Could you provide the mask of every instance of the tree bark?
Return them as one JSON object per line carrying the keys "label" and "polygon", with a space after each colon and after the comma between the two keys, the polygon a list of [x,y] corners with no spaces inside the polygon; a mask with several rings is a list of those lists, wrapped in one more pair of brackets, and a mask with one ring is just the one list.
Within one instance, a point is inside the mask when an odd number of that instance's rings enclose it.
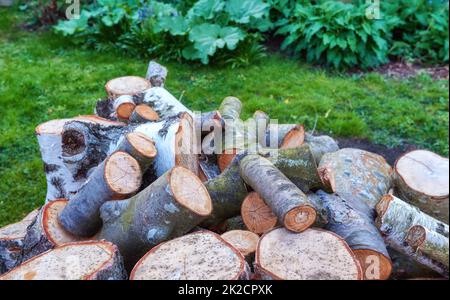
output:
{"label": "tree bark", "polygon": [[335,193],[346,199],[351,199],[364,202],[373,209],[383,195],[387,194],[392,185],[392,170],[383,157],[363,150],[348,148],[334,152],[325,154],[320,162],[318,170],[324,184]]}
{"label": "tree bark", "polygon": [[[150,250],[136,265],[130,275],[130,280],[245,280],[249,279],[250,270],[241,253],[218,235],[208,231],[198,231],[158,245]],[[183,252],[178,250],[183,248]]]}
{"label": "tree bark", "polygon": [[332,153],[338,151],[339,149],[338,143],[332,138],[328,136],[324,135],[320,136],[315,136],[311,134],[307,133],[306,132],[304,141],[310,146],[311,150],[316,161],[319,164],[323,156],[327,153]]}
{"label": "tree bark", "polygon": [[399,194],[402,198],[416,206],[426,213],[448,224],[449,220],[449,160],[432,152],[424,150],[416,150],[407,153],[400,157],[394,165],[396,187]]}
{"label": "tree bark", "polygon": [[167,68],[159,64],[154,61],[150,61],[148,67],[145,79],[149,81],[152,87],[164,87],[165,82],[168,72]]}
{"label": "tree bark", "polygon": [[151,248],[164,241],[185,234],[201,222],[212,211],[211,199],[206,189],[196,175],[184,167],[176,167],[160,177],[148,187],[133,197],[125,201],[111,202],[101,206],[101,217],[103,221],[103,227],[100,233],[99,237],[110,241],[117,245],[124,257],[127,268],[131,266]]}
{"label": "tree bark", "polygon": [[392,270],[392,264],[382,236],[380,234],[375,224],[373,212],[364,202],[356,201],[352,199],[345,199],[335,194],[329,194],[322,191],[318,191],[314,194],[308,194],[310,201],[314,206],[318,212],[326,222],[325,229],[332,231],[344,239],[355,254],[362,267],[364,278],[371,280],[385,280],[389,278]]}
{"label": "tree bark", "polygon": [[[408,256],[419,263],[437,272],[448,278],[449,266],[444,263],[435,260],[436,256],[428,251],[422,252],[409,245],[407,240],[408,232],[413,226],[420,226],[424,228],[429,232],[433,232],[434,240],[442,240],[449,237],[449,228],[447,224],[441,222],[422,212],[417,208],[392,195],[385,195],[381,200],[376,207],[378,215],[376,222],[379,229],[384,236],[388,246],[403,254]],[[446,250],[448,258],[448,241],[447,245],[436,242],[434,252],[444,255]],[[441,235],[443,238],[436,239],[436,235]],[[414,239],[409,240],[415,246]],[[417,245],[420,247],[420,243]]]}
{"label": "tree bark", "polygon": [[0,276],[0,280],[99,280],[123,280],[127,278],[122,259],[116,246],[106,241],[83,241],[85,242],[68,243],[43,253],[27,261],[5,274]]}
{"label": "tree bark", "polygon": [[[205,185],[209,192],[213,203],[213,211],[211,216],[202,224],[207,227],[217,225],[229,218],[239,215],[241,210],[242,203],[248,193],[246,186],[239,173],[239,161],[246,155],[245,151],[235,157],[229,167],[224,170],[224,172],[215,178],[206,182]],[[259,153],[270,161],[291,181],[301,190],[305,192],[318,189],[324,189],[321,180],[317,171],[317,166],[308,145],[303,145],[300,147],[291,149],[273,150],[263,150]]]}
{"label": "tree bark", "polygon": [[305,230],[311,226],[316,220],[316,211],[309,201],[307,196],[278,169],[268,160],[258,155],[249,155],[240,160],[240,173],[243,180],[253,188],[265,201],[269,205],[281,224],[291,231],[300,232]]}
{"label": "tree bark", "polygon": [[107,82],[105,86],[105,89],[109,97],[115,99],[119,97],[124,95],[128,95],[132,96],[143,92],[151,87],[151,85],[149,81],[141,77],[135,76],[127,76],[115,78]]}
{"label": "tree bark", "polygon": [[38,214],[38,210],[35,210],[30,213],[22,220],[19,222],[0,228],[0,275],[10,270],[17,264],[20,259],[20,254],[22,250],[24,241],[28,226],[32,223]]}
{"label": "tree bark", "polygon": [[60,213],[68,203],[68,200],[64,199],[57,199],[44,205],[39,211],[39,213],[32,223],[31,223],[26,232],[20,257],[18,261],[18,265],[28,260],[37,255],[61,245],[67,243],[92,239],[96,238],[80,238],[73,235],[66,231],[58,222],[58,217]]}
{"label": "tree bark", "polygon": [[132,156],[125,152],[121,151],[117,151],[110,156],[101,164],[96,168],[87,181],[61,212],[59,219],[60,224],[69,232],[77,236],[84,237],[90,237],[97,233],[101,226],[100,211],[101,205],[107,201],[113,199],[122,199],[131,194],[137,191],[140,186],[142,178],[142,172],[138,163]]}
{"label": "tree bark", "polygon": [[309,229],[300,233],[295,233],[283,228],[278,228],[270,231],[263,235],[260,240],[256,251],[255,262],[255,272],[260,279],[268,279],[303,280],[359,280],[363,278],[362,271],[358,261],[344,240],[332,232],[318,229]]}
{"label": "tree bark", "polygon": [[183,112],[188,112],[192,117],[192,112],[179,101],[175,97],[162,87],[153,87],[147,90],[146,90],[143,96],[143,103],[148,105],[158,114],[161,119],[164,119],[176,116]]}

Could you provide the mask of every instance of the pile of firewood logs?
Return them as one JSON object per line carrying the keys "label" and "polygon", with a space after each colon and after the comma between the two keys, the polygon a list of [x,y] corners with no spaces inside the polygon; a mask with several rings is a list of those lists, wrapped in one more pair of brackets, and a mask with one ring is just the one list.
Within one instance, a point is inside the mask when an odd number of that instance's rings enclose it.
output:
{"label": "pile of firewood logs", "polygon": [[260,110],[244,122],[240,117],[243,103],[235,97],[225,97],[217,111],[199,113],[191,111],[164,88],[167,72],[166,68],[152,61],[145,78],[130,76],[113,79],[106,84],[107,98],[97,102],[94,115],[48,121],[36,127],[47,183],[46,204],[19,222],[0,229],[0,279],[325,279],[376,279],[449,278],[449,160],[426,150],[417,150],[403,154],[392,168],[380,155],[357,149],[340,149],[334,138],[307,133],[301,124],[278,124]]}

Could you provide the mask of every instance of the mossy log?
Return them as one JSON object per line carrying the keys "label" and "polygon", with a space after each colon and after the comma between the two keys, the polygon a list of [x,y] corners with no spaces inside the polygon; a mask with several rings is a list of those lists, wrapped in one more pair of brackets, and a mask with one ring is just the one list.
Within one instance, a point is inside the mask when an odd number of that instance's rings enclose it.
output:
{"label": "mossy log", "polygon": [[133,197],[126,200],[109,202],[101,207],[101,217],[103,221],[103,226],[98,238],[109,240],[118,246],[124,258],[127,268],[132,267],[149,249],[162,242],[182,235],[188,232],[210,214],[212,209],[211,199],[205,187],[196,175],[184,167],[175,167],[159,178],[149,186]]}
{"label": "mossy log", "polygon": [[365,202],[370,208],[374,209],[376,205],[380,200],[383,195],[387,194],[392,185],[392,169],[382,156],[362,150],[350,148],[346,148],[335,152],[325,154],[321,160],[318,168],[323,184],[335,193],[346,199]]}
{"label": "mossy log", "polygon": [[424,212],[448,224],[449,220],[449,159],[440,156],[432,152],[424,150],[414,150],[403,155],[396,161],[394,169],[395,171],[395,177],[396,189],[401,198],[420,208]]}
{"label": "mossy log", "polygon": [[32,224],[39,212],[38,210],[35,210],[30,213],[23,219],[19,222],[8,225],[0,229],[0,275],[8,271],[17,265],[20,260],[21,253],[28,226]]}
{"label": "mossy log", "polygon": [[316,220],[316,211],[305,194],[294,184],[278,169],[268,160],[258,155],[248,155],[240,161],[240,173],[243,180],[255,190],[265,201],[269,205],[281,224],[291,231],[300,232],[305,230],[311,226]]}
{"label": "mossy log", "polygon": [[261,237],[258,244],[255,257],[255,272],[260,279],[310,280],[359,280],[363,278],[362,271],[358,261],[353,253],[344,240],[332,232],[319,229],[309,229],[300,233],[295,233],[283,228],[277,228],[268,232]]}
{"label": "mossy log", "polygon": [[[392,195],[385,195],[377,205],[376,208],[378,215],[376,222],[379,229],[384,236],[386,243],[395,250],[407,256],[421,264],[437,272],[443,276],[449,277],[448,252],[448,247],[449,229],[448,225],[422,212],[417,208]],[[421,228],[425,229],[424,234],[415,237],[414,232],[408,232],[413,229]],[[422,244],[424,247],[425,252],[419,251]],[[424,246],[421,241],[428,243]],[[431,243],[432,250],[429,249]]]}
{"label": "mossy log", "polygon": [[122,259],[116,246],[106,241],[83,241],[85,242],[67,243],[36,256],[18,266],[0,277],[0,280],[123,280],[127,278]]}
{"label": "mossy log", "polygon": [[250,269],[241,253],[218,235],[208,231],[203,230],[186,235],[158,245],[150,250],[135,266],[130,275],[130,280],[247,280],[250,276]]}
{"label": "mossy log", "polygon": [[123,199],[137,191],[141,184],[142,174],[139,164],[132,156],[125,152],[121,151],[117,151],[111,155],[95,169],[87,181],[61,212],[59,216],[59,222],[69,233],[82,237],[90,237],[97,233],[101,226],[100,212],[100,208],[102,204],[109,200],[116,199]]}
{"label": "mossy log", "polygon": [[326,220],[325,229],[332,231],[344,239],[353,251],[360,263],[363,271],[364,278],[371,280],[385,280],[389,278],[392,270],[392,264],[382,236],[375,225],[373,211],[363,202],[352,199],[345,199],[335,194],[329,194],[322,191],[318,191],[307,195],[309,199],[323,220]]}

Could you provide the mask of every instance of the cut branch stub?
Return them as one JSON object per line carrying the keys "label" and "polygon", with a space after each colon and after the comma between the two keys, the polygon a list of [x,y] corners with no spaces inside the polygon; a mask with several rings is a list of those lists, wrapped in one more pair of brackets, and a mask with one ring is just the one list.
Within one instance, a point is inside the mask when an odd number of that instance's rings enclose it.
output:
{"label": "cut branch stub", "polygon": [[[448,244],[441,243],[444,237],[448,242],[449,232],[449,226],[422,212],[417,208],[392,195],[385,195],[377,205],[376,208],[378,215],[376,222],[379,229],[384,236],[388,246],[403,254],[408,256],[419,263],[437,272],[443,276],[448,277],[449,267],[445,262],[436,260],[436,257],[448,257]],[[432,233],[426,243],[433,243],[433,252],[427,251],[422,252],[409,245],[407,239],[408,231],[415,226],[421,226]],[[413,247],[416,243],[410,235],[409,240]]]}
{"label": "cut branch stub", "polygon": [[72,242],[87,240],[87,239],[74,236],[68,232],[59,224],[58,219],[59,214],[67,204],[69,200],[61,199],[57,199],[46,204],[40,209],[39,214],[28,229],[24,240],[21,254],[20,261],[23,262],[37,255],[62,244]]}
{"label": "cut branch stub", "polygon": [[126,272],[124,270],[122,259],[116,246],[106,241],[84,241],[86,242],[68,243],[43,253],[27,261],[0,277],[0,280],[98,280],[123,280],[127,278]]}
{"label": "cut branch stub", "polygon": [[200,180],[195,174],[183,167],[174,167],[142,191],[133,197],[125,201],[113,201],[102,206],[101,215],[103,222],[103,227],[99,236],[116,244],[124,257],[127,267],[132,267],[138,259],[154,246],[164,241],[187,233],[211,213],[212,207],[210,196]]}
{"label": "cut branch stub", "polygon": [[102,204],[107,201],[113,199],[122,199],[131,194],[137,191],[141,184],[142,176],[141,170],[138,162],[132,156],[125,152],[121,151],[117,151],[110,156],[94,170],[87,181],[60,214],[59,219],[62,226],[68,231],[76,236],[89,237],[97,233],[101,226],[101,221],[99,211]]}
{"label": "cut branch stub", "polygon": [[127,76],[123,77],[116,78],[111,80],[106,83],[105,88],[107,93],[110,98],[115,98],[119,97],[123,95],[130,95],[130,96],[138,94],[150,88],[151,86],[150,82],[142,77],[134,76]]}
{"label": "cut branch stub", "polygon": [[0,274],[10,270],[17,264],[20,259],[20,254],[22,250],[23,246],[23,242],[25,238],[28,226],[32,224],[38,214],[38,210],[35,210],[30,213],[22,220],[19,222],[0,228]]}
{"label": "cut branch stub", "polygon": [[316,220],[316,211],[309,201],[306,195],[295,185],[278,169],[268,160],[258,155],[248,155],[241,160],[240,165],[240,173],[245,182],[251,186],[266,202],[269,205],[281,224],[291,231],[300,232],[305,230],[311,226]]}
{"label": "cut branch stub", "polygon": [[424,150],[415,150],[405,154],[398,159],[394,167],[396,184],[397,189],[402,198],[418,207],[423,211],[432,216],[446,223],[449,223],[449,159],[440,156],[432,152]]}
{"label": "cut branch stub", "polygon": [[375,280],[384,280],[388,279],[392,271],[392,264],[382,236],[380,234],[374,222],[373,211],[363,202],[350,199],[345,199],[335,194],[329,194],[322,191],[318,191],[314,194],[308,194],[309,199],[317,210],[318,214],[323,214],[322,219],[326,220],[325,228],[335,233],[344,239],[357,257],[363,270],[364,279]]}
{"label": "cut branch stub", "polygon": [[241,207],[241,215],[246,227],[251,231],[257,234],[262,234],[272,229],[276,226],[277,222],[277,216],[273,214],[272,210],[264,201],[257,192],[251,192],[244,200]]}
{"label": "cut branch stub", "polygon": [[333,233],[328,231],[316,229],[309,229],[301,233],[294,233],[283,228],[277,228],[263,235],[260,239],[257,247],[255,259],[255,273],[262,279],[308,280],[358,280],[362,279],[362,272],[358,261],[344,240]]}
{"label": "cut branch stub", "polygon": [[335,193],[346,199],[365,202],[373,210],[383,195],[387,194],[392,185],[392,169],[382,156],[362,150],[349,148],[345,148],[335,152],[325,154],[319,164],[319,173],[325,186],[329,188]]}
{"label": "cut branch stub", "polygon": [[137,263],[130,275],[130,280],[244,280],[249,279],[250,270],[242,255],[238,250],[233,247],[218,235],[208,231],[198,231],[161,244],[152,249]]}
{"label": "cut branch stub", "polygon": [[143,123],[151,121],[158,121],[159,119],[159,115],[149,106],[145,104],[141,104],[137,105],[129,118],[129,121],[133,123]]}

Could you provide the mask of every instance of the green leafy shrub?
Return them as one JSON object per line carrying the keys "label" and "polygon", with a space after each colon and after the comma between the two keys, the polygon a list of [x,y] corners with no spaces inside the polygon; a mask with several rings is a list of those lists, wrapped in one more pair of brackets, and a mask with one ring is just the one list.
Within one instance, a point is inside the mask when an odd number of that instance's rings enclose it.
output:
{"label": "green leafy shrub", "polygon": [[392,34],[392,38],[390,54],[399,57],[403,57],[409,59],[418,59],[425,63],[439,63],[448,62],[449,40],[449,29],[448,25],[449,19],[449,10],[448,1],[436,0],[399,0],[386,3],[385,9],[385,18],[392,20],[390,27]]}
{"label": "green leafy shrub", "polygon": [[351,67],[357,66],[364,68],[375,67],[388,61],[387,56],[388,45],[387,41],[388,33],[386,23],[382,20],[370,20],[365,15],[365,7],[339,2],[328,1],[315,5],[308,5],[296,4],[289,19],[282,19],[276,23],[280,26],[276,33],[286,37],[282,45],[282,49],[289,49],[295,56],[305,56],[308,62],[322,64],[336,68]]}

